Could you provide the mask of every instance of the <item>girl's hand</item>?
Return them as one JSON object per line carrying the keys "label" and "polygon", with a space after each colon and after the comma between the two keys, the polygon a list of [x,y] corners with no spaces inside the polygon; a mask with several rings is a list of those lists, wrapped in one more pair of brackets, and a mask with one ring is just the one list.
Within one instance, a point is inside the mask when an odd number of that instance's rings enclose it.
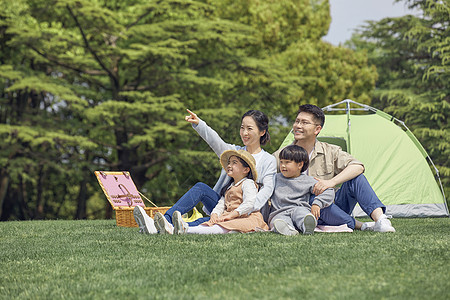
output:
{"label": "girl's hand", "polygon": [[239,217],[239,214],[235,209],[232,213],[228,214],[222,218],[222,221],[226,221],[234,219]]}
{"label": "girl's hand", "polygon": [[311,207],[311,213],[315,216],[316,220],[318,220],[320,216],[320,207],[318,205],[314,204]]}
{"label": "girl's hand", "polygon": [[231,217],[231,215],[228,215],[224,217],[223,217],[221,221],[223,222],[226,221],[233,219]]}
{"label": "girl's hand", "polygon": [[187,112],[191,115],[187,116],[185,116],[185,120],[190,123],[198,125],[199,123],[199,119],[195,113],[194,113],[188,109],[187,108]]}
{"label": "girl's hand", "polygon": [[217,224],[215,223],[219,222],[219,218],[217,214],[213,213],[215,214],[213,214],[210,216],[210,220],[208,222],[211,224]]}

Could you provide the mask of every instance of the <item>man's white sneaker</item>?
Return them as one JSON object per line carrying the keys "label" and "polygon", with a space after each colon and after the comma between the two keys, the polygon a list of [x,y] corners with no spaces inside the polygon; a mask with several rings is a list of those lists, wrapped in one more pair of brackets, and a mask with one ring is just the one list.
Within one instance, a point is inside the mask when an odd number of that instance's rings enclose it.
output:
{"label": "man's white sneaker", "polygon": [[375,223],[374,228],[373,226],[373,231],[378,232],[395,232],[395,228],[392,225],[390,221],[386,215],[382,215]]}
{"label": "man's white sneaker", "polygon": [[314,230],[317,225],[317,221],[315,217],[310,213],[304,217],[304,218],[302,226],[304,236],[305,235],[309,235],[314,233]]}
{"label": "man's white sneaker", "polygon": [[374,231],[375,222],[365,222],[361,227],[361,231]]}
{"label": "man's white sneaker", "polygon": [[160,212],[156,212],[155,217],[155,225],[158,233],[163,234],[173,234],[173,227]]}
{"label": "man's white sneaker", "polygon": [[141,233],[148,234],[156,234],[157,232],[153,219],[150,218],[145,211],[141,206],[135,206],[133,213],[136,223],[137,223],[140,230],[139,232]]}
{"label": "man's white sneaker", "polygon": [[288,236],[291,236],[299,234],[299,232],[285,221],[281,219],[276,219],[273,223],[274,229],[277,233]]}
{"label": "man's white sneaker", "polygon": [[180,212],[178,211],[176,211],[173,213],[172,220],[174,228],[174,234],[185,234],[187,231],[189,227],[189,226],[182,218],[182,216]]}

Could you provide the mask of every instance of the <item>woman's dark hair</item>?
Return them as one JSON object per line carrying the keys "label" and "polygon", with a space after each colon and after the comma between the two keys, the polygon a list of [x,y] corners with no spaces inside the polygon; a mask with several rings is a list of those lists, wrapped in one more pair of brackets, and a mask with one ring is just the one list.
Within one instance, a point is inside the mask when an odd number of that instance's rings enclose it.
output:
{"label": "woman's dark hair", "polygon": [[243,119],[248,116],[252,117],[256,124],[260,132],[261,131],[265,131],[264,135],[260,137],[260,145],[264,145],[271,141],[270,140],[269,127],[269,120],[267,116],[262,112],[257,110],[249,110],[242,116],[241,121],[241,123]]}
{"label": "woman's dark hair", "polygon": [[309,113],[313,115],[316,120],[320,122],[321,127],[323,128],[325,120],[325,116],[322,109],[321,109],[317,106],[309,104],[307,104],[299,106],[299,111],[298,109],[297,115],[302,112]]}
{"label": "woman's dark hair", "polygon": [[[236,156],[243,165],[244,167],[249,168],[250,171],[248,173],[246,177],[253,180],[253,174],[250,167],[246,161],[240,157]],[[220,192],[220,196],[224,196],[226,191],[233,182],[234,180],[232,177],[227,184],[222,188]]]}
{"label": "woman's dark hair", "polygon": [[294,161],[297,163],[303,162],[303,166],[301,172],[304,172],[309,166],[309,156],[307,152],[303,147],[296,145],[289,145],[282,150],[279,155],[279,159],[289,160]]}

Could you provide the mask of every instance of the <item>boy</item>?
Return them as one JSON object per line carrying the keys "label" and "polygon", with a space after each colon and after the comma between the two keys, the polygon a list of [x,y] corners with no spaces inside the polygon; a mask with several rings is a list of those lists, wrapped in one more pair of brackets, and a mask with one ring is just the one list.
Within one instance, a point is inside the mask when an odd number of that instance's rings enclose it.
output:
{"label": "boy", "polygon": [[[334,199],[334,189],[329,188],[313,199],[311,197],[315,185],[318,181],[311,177],[302,173],[308,168],[309,162],[309,158],[305,149],[296,145],[291,145],[284,148],[279,154],[280,168],[281,173],[276,174],[275,179],[275,188],[272,197],[272,208],[269,217],[269,225],[272,230],[283,235],[296,235],[300,231],[304,234],[313,234],[318,220],[320,216],[320,209],[331,205]],[[312,200],[312,204],[310,206],[310,200]]]}

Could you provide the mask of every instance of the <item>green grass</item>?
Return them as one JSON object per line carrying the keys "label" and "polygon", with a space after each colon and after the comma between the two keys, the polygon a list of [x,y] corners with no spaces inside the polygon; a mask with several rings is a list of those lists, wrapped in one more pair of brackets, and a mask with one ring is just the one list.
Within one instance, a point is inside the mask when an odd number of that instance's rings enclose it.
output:
{"label": "green grass", "polygon": [[186,235],[182,236],[140,235],[135,228],[116,227],[114,220],[82,221],[44,221],[0,222],[0,299],[148,299],[152,298],[187,299],[246,299],[250,298],[271,299],[448,299],[450,295],[449,235],[450,218],[436,219],[392,219],[397,232],[392,234],[365,232],[322,234],[289,237],[268,233],[218,235],[212,236]]}

